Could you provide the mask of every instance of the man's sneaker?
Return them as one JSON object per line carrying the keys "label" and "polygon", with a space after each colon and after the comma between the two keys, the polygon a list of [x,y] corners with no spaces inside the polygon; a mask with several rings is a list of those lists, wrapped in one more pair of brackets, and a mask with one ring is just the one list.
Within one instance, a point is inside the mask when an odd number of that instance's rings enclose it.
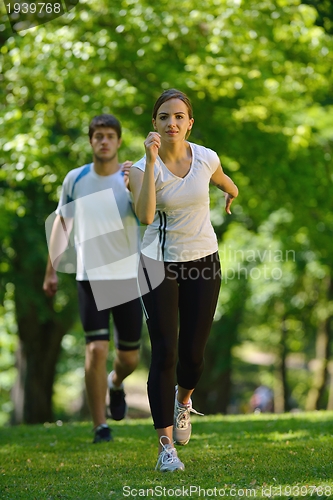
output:
{"label": "man's sneaker", "polygon": [[[159,455],[155,470],[158,470],[162,472],[172,472],[178,470],[183,470],[185,469],[184,465],[177,456],[177,452],[170,440],[167,436],[163,436],[159,439],[162,446],[162,450]],[[162,439],[166,439],[169,441],[167,444],[163,444]]]}
{"label": "man's sneaker", "polygon": [[176,392],[174,412],[173,438],[176,443],[180,445],[185,445],[189,442],[191,435],[191,430],[190,413],[195,413],[195,414],[203,416],[203,414],[198,412],[192,407],[192,403],[191,398],[188,404],[184,405],[178,402],[177,396],[178,392]]}
{"label": "man's sneaker", "polygon": [[127,411],[127,406],[125,398],[125,393],[122,386],[119,388],[115,388],[112,383],[112,372],[108,375],[109,399],[109,404],[111,416],[116,421],[122,420],[125,416]]}
{"label": "man's sneaker", "polygon": [[111,429],[109,428],[107,424],[101,424],[95,429],[95,433],[93,443],[108,442],[113,440],[111,433]]}

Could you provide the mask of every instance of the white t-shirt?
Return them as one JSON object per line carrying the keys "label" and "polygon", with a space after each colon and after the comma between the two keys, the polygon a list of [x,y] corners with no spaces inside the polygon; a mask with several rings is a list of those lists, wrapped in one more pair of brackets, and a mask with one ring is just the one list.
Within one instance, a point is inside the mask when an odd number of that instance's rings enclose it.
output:
{"label": "white t-shirt", "polygon": [[[219,156],[210,149],[189,142],[192,153],[192,160],[190,169],[187,175],[183,178],[178,177],[170,171],[158,156],[154,166],[154,173],[156,192],[156,211],[153,223],[147,226],[142,245],[142,253],[152,259],[172,262],[193,261],[216,252],[218,248],[217,238],[210,220],[209,199],[209,185],[211,177],[220,164]],[[145,156],[131,167],[145,171],[146,157]]]}
{"label": "white t-shirt", "polygon": [[96,173],[92,164],[88,164],[69,172],[63,182],[61,195],[56,214],[65,217],[74,218],[74,239],[77,256],[77,280],[90,280],[129,279],[137,276],[137,266],[139,254],[140,240],[138,221],[133,211],[130,194],[125,185],[121,169],[109,176],[101,176]]}

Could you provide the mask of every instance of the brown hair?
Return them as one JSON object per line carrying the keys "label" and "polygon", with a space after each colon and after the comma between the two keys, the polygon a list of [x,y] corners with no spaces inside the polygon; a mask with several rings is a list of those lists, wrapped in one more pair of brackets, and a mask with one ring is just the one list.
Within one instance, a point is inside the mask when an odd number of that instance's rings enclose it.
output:
{"label": "brown hair", "polygon": [[190,120],[192,117],[193,119],[193,112],[192,105],[189,99],[186,95],[186,94],[176,89],[168,89],[163,92],[159,97],[155,103],[153,110],[152,116],[155,121],[156,118],[158,109],[159,109],[162,104],[171,99],[179,99],[185,103],[187,107]]}
{"label": "brown hair", "polygon": [[115,130],[119,140],[121,137],[122,132],[120,123],[118,119],[114,116],[110,114],[104,114],[96,116],[95,116],[92,120],[89,126],[89,138],[91,139],[97,127],[107,127],[111,128]]}

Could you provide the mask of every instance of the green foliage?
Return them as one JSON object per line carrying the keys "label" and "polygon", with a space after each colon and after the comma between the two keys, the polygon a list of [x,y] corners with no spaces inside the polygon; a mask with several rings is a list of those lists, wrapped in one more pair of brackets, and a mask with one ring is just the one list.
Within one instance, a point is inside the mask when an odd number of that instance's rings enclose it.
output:
{"label": "green foliage", "polygon": [[328,33],[333,34],[333,6],[330,0],[303,0],[303,3],[311,5],[317,10],[317,15],[316,24],[323,27]]}
{"label": "green foliage", "polygon": [[[199,495],[199,489],[225,491],[225,496],[267,498],[270,487],[275,488],[276,496],[311,498],[330,498],[333,490],[331,453],[332,445],[331,425],[332,413],[316,413],[276,416],[272,415],[244,417],[211,417],[193,418],[193,435],[188,446],[178,448],[179,456],[185,464],[185,472],[178,474],[164,474],[154,471],[157,457],[157,444],[150,419],[113,423],[115,442],[92,445],[91,424],[65,424],[61,422],[30,427],[24,426],[12,428],[10,432],[0,427],[1,453],[6,459],[2,460],[0,482],[3,499],[54,498],[89,500],[93,498],[112,498],[119,500],[125,496],[151,496],[164,488],[174,492],[183,487],[189,491],[190,486],[199,488],[196,493],[192,490],[192,498],[213,496],[208,493]],[[278,495],[278,487],[286,494]],[[188,496],[177,494],[181,499]]]}
{"label": "green foliage", "polygon": [[16,376],[15,359],[14,355],[17,347],[17,338],[15,334],[17,333],[17,327],[15,319],[15,306],[13,298],[14,292],[14,285],[8,282],[4,296],[3,305],[0,306],[0,425],[1,425],[7,422],[9,413],[12,409],[12,404],[10,401],[10,391],[13,385]]}

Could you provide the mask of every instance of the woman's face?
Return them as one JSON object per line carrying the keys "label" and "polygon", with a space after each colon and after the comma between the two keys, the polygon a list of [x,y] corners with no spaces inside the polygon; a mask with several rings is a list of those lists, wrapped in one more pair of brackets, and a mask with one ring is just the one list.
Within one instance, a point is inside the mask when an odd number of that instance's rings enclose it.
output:
{"label": "woman's face", "polygon": [[161,105],[157,112],[156,119],[153,119],[154,128],[161,136],[162,140],[172,143],[185,140],[188,132],[193,126],[194,119],[189,117],[188,109],[185,103],[180,99],[174,98],[167,101]]}

